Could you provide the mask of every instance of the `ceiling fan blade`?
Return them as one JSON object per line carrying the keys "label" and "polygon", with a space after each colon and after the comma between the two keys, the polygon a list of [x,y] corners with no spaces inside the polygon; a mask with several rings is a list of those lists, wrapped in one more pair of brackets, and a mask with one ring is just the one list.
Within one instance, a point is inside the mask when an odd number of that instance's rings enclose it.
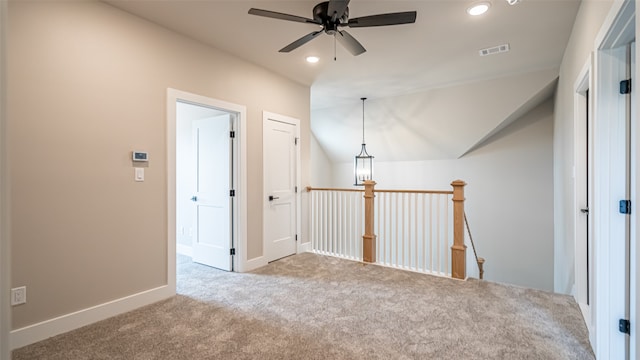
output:
{"label": "ceiling fan blade", "polygon": [[319,35],[322,34],[323,30],[319,30],[308,34],[279,50],[279,52],[283,52],[287,53],[301,46],[310,41]]}
{"label": "ceiling fan blade", "polygon": [[343,46],[350,52],[355,56],[357,56],[367,51],[355,38],[345,31],[339,31],[334,35],[341,44]]}
{"label": "ceiling fan blade", "polygon": [[317,24],[321,26],[321,22],[311,19],[294,15],[287,14],[266,10],[251,8],[248,12],[248,14],[260,16],[277,19],[297,22]]}
{"label": "ceiling fan blade", "polygon": [[364,27],[383,26],[405,24],[411,23],[415,23],[417,12],[415,11],[410,11],[408,12],[391,13],[368,16],[357,18],[350,19],[346,25],[353,28],[360,27]]}
{"label": "ceiling fan blade", "polygon": [[[328,15],[335,21],[335,19],[341,18],[345,13],[349,4],[350,0],[330,0],[328,5],[328,9],[327,14]],[[335,16],[334,18],[334,14],[335,12]]]}

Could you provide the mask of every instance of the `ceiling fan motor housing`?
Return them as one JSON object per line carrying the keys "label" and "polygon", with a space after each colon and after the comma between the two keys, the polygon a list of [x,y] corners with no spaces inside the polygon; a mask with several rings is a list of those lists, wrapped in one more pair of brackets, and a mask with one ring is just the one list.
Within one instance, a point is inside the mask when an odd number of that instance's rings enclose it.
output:
{"label": "ceiling fan motor housing", "polygon": [[338,26],[342,23],[347,23],[349,11],[348,6],[345,10],[341,17],[333,18],[333,14],[329,15],[328,13],[329,3],[328,1],[317,4],[313,9],[313,16],[314,20],[322,23],[325,33],[330,35],[334,35],[338,30]]}

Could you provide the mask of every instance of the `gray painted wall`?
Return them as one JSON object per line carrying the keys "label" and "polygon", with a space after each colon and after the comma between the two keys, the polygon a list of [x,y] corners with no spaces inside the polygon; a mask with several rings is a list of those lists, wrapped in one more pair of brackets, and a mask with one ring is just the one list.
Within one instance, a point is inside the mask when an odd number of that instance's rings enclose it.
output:
{"label": "gray painted wall", "polygon": [[[456,179],[462,179],[468,183],[465,189],[465,208],[479,255],[486,258],[485,279],[545,290],[553,291],[553,176],[552,172],[553,104],[549,99],[492,137],[482,146],[460,159],[450,160],[395,162],[375,162],[375,178],[379,189],[418,189],[451,190],[450,183]],[[334,164],[334,187],[350,187],[353,181],[353,169],[351,163]],[[476,263],[468,263],[469,274],[473,275]],[[372,146],[369,152],[376,156],[376,149]],[[354,155],[358,147],[354,143]]]}
{"label": "gray painted wall", "polygon": [[554,288],[556,292],[568,294],[572,291],[575,280],[574,211],[574,181],[573,177],[574,159],[574,85],[581,70],[589,58],[594,45],[595,38],[602,24],[612,5],[613,1],[583,1],[579,10],[561,67],[554,112],[554,207],[555,211],[554,220],[555,224],[554,233],[554,253],[555,259]]}
{"label": "gray painted wall", "polygon": [[[27,285],[28,303],[13,308],[13,330],[167,284],[167,224],[166,93],[168,87],[247,106],[248,258],[262,257],[262,110],[281,113],[301,120],[302,184],[309,183],[309,88],[100,2],[16,2],[9,2],[8,97],[8,126],[12,190],[12,287]],[[150,159],[144,183],[134,183],[131,151],[135,149],[149,151]]]}

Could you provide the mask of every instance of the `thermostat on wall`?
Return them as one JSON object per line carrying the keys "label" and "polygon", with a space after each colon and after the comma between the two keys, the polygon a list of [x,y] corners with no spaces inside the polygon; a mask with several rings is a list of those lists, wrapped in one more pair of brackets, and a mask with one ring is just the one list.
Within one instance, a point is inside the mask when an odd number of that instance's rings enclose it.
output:
{"label": "thermostat on wall", "polygon": [[132,159],[133,161],[142,162],[147,162],[148,160],[148,154],[147,152],[133,151]]}

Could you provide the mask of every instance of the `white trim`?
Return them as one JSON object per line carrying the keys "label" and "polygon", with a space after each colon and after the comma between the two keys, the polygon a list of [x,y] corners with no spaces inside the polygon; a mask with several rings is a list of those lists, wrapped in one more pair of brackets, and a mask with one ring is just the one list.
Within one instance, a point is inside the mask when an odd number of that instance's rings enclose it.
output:
{"label": "white trim", "polygon": [[[594,213],[594,242],[595,258],[594,262],[595,288],[595,301],[592,307],[594,323],[595,341],[591,340],[597,358],[638,358],[635,341],[631,341],[630,354],[621,354],[617,352],[625,346],[622,337],[615,327],[618,318],[624,316],[624,309],[620,309],[618,297],[625,295],[610,293],[619,291],[619,278],[626,278],[626,275],[612,273],[615,263],[619,261],[616,254],[611,253],[610,244],[615,237],[611,225],[614,219],[613,214],[608,214],[603,208],[611,208],[612,197],[614,191],[610,183],[612,179],[607,174],[611,165],[608,161],[616,158],[616,154],[611,154],[611,141],[615,142],[608,126],[597,127],[597,122],[610,118],[615,118],[617,110],[608,108],[615,99],[610,94],[608,99],[605,91],[616,92],[612,87],[618,83],[603,80],[612,78],[614,66],[608,65],[611,51],[598,51],[594,57],[593,70],[593,86],[594,142],[594,160],[600,163],[594,167],[596,172],[604,172],[595,175],[593,201]],[[623,0],[615,0],[610,9],[594,41],[594,49],[600,50],[620,47],[634,40],[638,31],[635,25],[635,1]],[[631,299],[630,320],[632,325],[631,334],[632,339],[638,337],[635,326],[637,319],[634,298],[637,302],[637,288],[633,288],[636,280],[636,273],[631,272]],[[631,269],[635,269],[638,256],[636,248],[633,244],[630,250]],[[631,215],[631,230],[636,232],[637,216]],[[631,178],[633,197],[633,188],[638,180],[635,174]],[[596,181],[601,181],[599,192]],[[602,138],[602,143],[595,139]],[[632,234],[632,239],[639,239]],[[632,118],[632,125],[636,122]]]}
{"label": "white trim", "polygon": [[114,316],[134,310],[143,306],[147,305],[172,297],[175,293],[169,286],[165,285],[157,288],[152,289],[128,296],[85,309],[51,319],[35,324],[11,331],[10,340],[12,350],[41,341],[46,339]]}
{"label": "white trim", "polygon": [[307,242],[305,243],[299,243],[298,246],[297,252],[298,254],[306,252],[312,252],[312,249],[311,242]]}
{"label": "white trim", "polygon": [[244,265],[242,272],[247,272],[268,265],[268,262],[265,256],[260,256],[255,258],[247,260]]}
{"label": "white trim", "polygon": [[191,246],[186,245],[178,243],[176,243],[176,253],[182,255],[190,257],[194,256],[193,255],[193,247]]}
{"label": "white trim", "polygon": [[618,319],[625,318],[625,285],[627,277],[624,258],[625,246],[615,245],[625,241],[625,215],[619,214],[617,210],[618,201],[625,198],[625,154],[624,141],[625,98],[618,93],[618,81],[625,78],[626,67],[624,66],[625,48],[618,48],[610,50],[599,50],[595,57],[595,77],[596,81],[594,110],[594,166],[595,170],[594,183],[593,215],[594,225],[596,301],[595,308],[596,338],[595,349],[597,358],[625,358],[625,335],[618,332],[617,325]]}
{"label": "white trim", "polygon": [[635,26],[633,20],[635,12],[635,2],[627,0],[615,0],[612,5],[594,41],[594,49],[609,49],[621,46],[630,42],[635,38],[635,31],[631,33],[630,29]]}
{"label": "white trim", "polygon": [[[631,133],[631,200],[635,211],[632,210],[631,221],[630,266],[630,318],[631,322],[630,337],[630,359],[640,359],[640,352],[638,348],[640,341],[640,335],[637,324],[638,318],[638,312],[640,308],[640,298],[639,294],[640,286],[640,277],[638,277],[640,254],[638,251],[638,241],[640,238],[640,212],[638,211],[640,184],[639,172],[640,168],[640,130],[637,107],[640,92],[634,91],[634,106],[632,110]],[[638,71],[637,55],[638,47],[637,39],[635,45],[635,68],[632,77],[637,77]]]}
{"label": "white trim", "polygon": [[[263,111],[263,130],[267,121],[273,120],[294,125],[295,127],[297,141],[296,150],[296,178],[295,182],[298,190],[295,195],[296,207],[296,233],[300,242],[302,238],[301,223],[301,206],[302,208],[301,199],[302,192],[301,181],[301,139],[300,132],[301,122],[299,119],[266,111]],[[263,213],[263,229],[262,233],[263,237],[263,255],[266,259],[267,244],[266,229],[266,225],[264,222],[264,210]],[[266,152],[264,150],[264,129],[263,132],[263,167],[265,162],[264,156]],[[299,241],[296,245],[296,253],[300,253],[299,248]],[[263,177],[263,194],[265,191],[265,185],[266,183]]]}
{"label": "white trim", "polygon": [[237,168],[236,189],[235,226],[236,241],[234,245],[236,249],[236,256],[234,260],[234,270],[240,272],[248,271],[247,246],[247,183],[246,178],[247,170],[246,159],[247,155],[246,146],[246,106],[207,97],[174,89],[168,87],[167,92],[167,170],[168,234],[168,278],[169,286],[176,290],[176,267],[175,263],[176,249],[176,202],[175,198],[176,174],[176,102],[178,101],[207,106],[235,114],[236,138],[239,142],[238,146],[237,163],[233,170]]}

